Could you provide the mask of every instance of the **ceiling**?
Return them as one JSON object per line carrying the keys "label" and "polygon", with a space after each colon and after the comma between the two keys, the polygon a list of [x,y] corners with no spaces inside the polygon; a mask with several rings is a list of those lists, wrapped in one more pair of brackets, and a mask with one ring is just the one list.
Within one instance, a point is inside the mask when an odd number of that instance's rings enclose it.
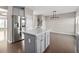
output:
{"label": "ceiling", "polygon": [[35,15],[52,15],[52,11],[57,11],[56,14],[60,14],[72,12],[77,11],[75,10],[79,7],[77,6],[30,6],[29,8],[33,10]]}
{"label": "ceiling", "polygon": [[7,9],[8,9],[8,6],[0,6],[0,8]]}
{"label": "ceiling", "polygon": [[[52,15],[52,11],[57,11],[56,14],[62,14],[72,12],[77,11],[75,10],[79,7],[77,6],[29,6],[29,8],[33,10],[35,15]],[[7,9],[8,9],[8,6],[0,6],[0,8]]]}

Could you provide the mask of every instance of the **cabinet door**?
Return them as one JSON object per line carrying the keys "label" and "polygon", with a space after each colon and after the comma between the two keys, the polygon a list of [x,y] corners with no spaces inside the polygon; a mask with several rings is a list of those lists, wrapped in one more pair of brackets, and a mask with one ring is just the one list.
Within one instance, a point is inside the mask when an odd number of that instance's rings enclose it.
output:
{"label": "cabinet door", "polygon": [[44,52],[45,50],[45,33],[44,33],[42,34],[41,35],[41,44],[40,42],[41,46],[41,52]]}
{"label": "cabinet door", "polygon": [[41,40],[41,35],[38,35],[37,38],[36,42],[37,44],[36,43],[37,47],[37,53],[40,53],[41,51],[41,42],[40,38]]}
{"label": "cabinet door", "polygon": [[31,53],[35,53],[36,52],[35,48],[36,48],[35,44],[36,38],[34,35],[26,34],[25,35],[25,49],[26,51],[25,52]]}
{"label": "cabinet door", "polygon": [[46,49],[48,46],[48,34],[46,32]]}
{"label": "cabinet door", "polygon": [[46,49],[50,43],[50,32],[46,32]]}
{"label": "cabinet door", "polygon": [[24,9],[19,9],[19,16],[24,16]]}
{"label": "cabinet door", "polygon": [[19,9],[15,7],[13,9],[13,15],[18,15],[16,16],[20,15],[17,13],[19,13]]}
{"label": "cabinet door", "polygon": [[48,32],[48,45],[50,45],[50,32]]}
{"label": "cabinet door", "polygon": [[45,48],[44,44],[44,40],[42,38],[41,43],[41,52],[44,52]]}

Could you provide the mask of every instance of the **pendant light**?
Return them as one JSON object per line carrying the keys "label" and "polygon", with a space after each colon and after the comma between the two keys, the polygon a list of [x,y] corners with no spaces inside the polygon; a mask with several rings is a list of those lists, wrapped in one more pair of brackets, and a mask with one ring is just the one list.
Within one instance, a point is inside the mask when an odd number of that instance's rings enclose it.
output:
{"label": "pendant light", "polygon": [[60,18],[56,15],[56,11],[54,11],[51,13],[54,14],[50,17],[54,19],[56,18]]}

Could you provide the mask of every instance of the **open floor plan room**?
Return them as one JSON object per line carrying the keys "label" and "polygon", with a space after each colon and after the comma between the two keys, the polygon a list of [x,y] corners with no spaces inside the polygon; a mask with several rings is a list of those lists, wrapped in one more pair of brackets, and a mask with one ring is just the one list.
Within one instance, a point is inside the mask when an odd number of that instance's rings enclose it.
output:
{"label": "open floor plan room", "polygon": [[78,53],[79,51],[79,19],[78,21],[79,17],[79,7],[77,6],[0,6],[0,53]]}

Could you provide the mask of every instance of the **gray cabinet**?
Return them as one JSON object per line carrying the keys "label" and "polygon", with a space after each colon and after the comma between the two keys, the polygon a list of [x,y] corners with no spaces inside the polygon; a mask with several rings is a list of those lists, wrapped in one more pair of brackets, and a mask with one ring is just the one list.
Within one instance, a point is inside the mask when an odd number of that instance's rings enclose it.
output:
{"label": "gray cabinet", "polygon": [[41,49],[41,35],[37,35],[36,39],[38,40],[36,40],[37,46],[36,44],[37,49],[37,53],[40,53]]}
{"label": "gray cabinet", "polygon": [[45,33],[42,33],[41,36],[41,43],[40,41],[41,48],[41,52],[44,52],[45,50],[45,44],[46,46],[45,41],[46,43],[45,39],[46,41],[46,37]]}
{"label": "gray cabinet", "polygon": [[42,37],[40,43],[40,50],[41,48],[40,52],[44,52],[45,48],[45,41]]}
{"label": "gray cabinet", "polygon": [[39,53],[40,53],[44,52],[49,45],[50,43],[50,38],[49,34],[51,33],[47,32],[43,32],[45,33],[41,33],[37,35],[33,35],[31,34],[25,33],[25,49],[26,51],[24,52],[31,53],[36,53],[34,52]]}
{"label": "gray cabinet", "polygon": [[46,41],[46,37],[45,33],[40,33],[42,34],[37,35],[37,43],[36,41],[37,45],[37,52],[41,52],[41,53],[45,51],[45,44],[46,46],[45,41],[46,43],[45,39]]}
{"label": "gray cabinet", "polygon": [[33,35],[29,34],[25,34],[25,52],[30,53],[35,53],[36,51],[36,43],[35,45],[36,37]]}
{"label": "gray cabinet", "polygon": [[24,9],[19,9],[19,14],[20,16],[24,16]]}
{"label": "gray cabinet", "polygon": [[45,51],[46,49],[50,44],[50,32],[44,32],[46,33],[42,33],[38,35],[37,36],[37,41],[36,39],[37,43],[36,41],[37,45],[37,50],[38,54],[40,51],[41,53]]}
{"label": "gray cabinet", "polygon": [[50,32],[46,32],[46,48],[49,46],[50,42]]}
{"label": "gray cabinet", "polygon": [[24,9],[22,9],[18,7],[14,7],[13,10],[13,15],[22,16],[24,16]]}

